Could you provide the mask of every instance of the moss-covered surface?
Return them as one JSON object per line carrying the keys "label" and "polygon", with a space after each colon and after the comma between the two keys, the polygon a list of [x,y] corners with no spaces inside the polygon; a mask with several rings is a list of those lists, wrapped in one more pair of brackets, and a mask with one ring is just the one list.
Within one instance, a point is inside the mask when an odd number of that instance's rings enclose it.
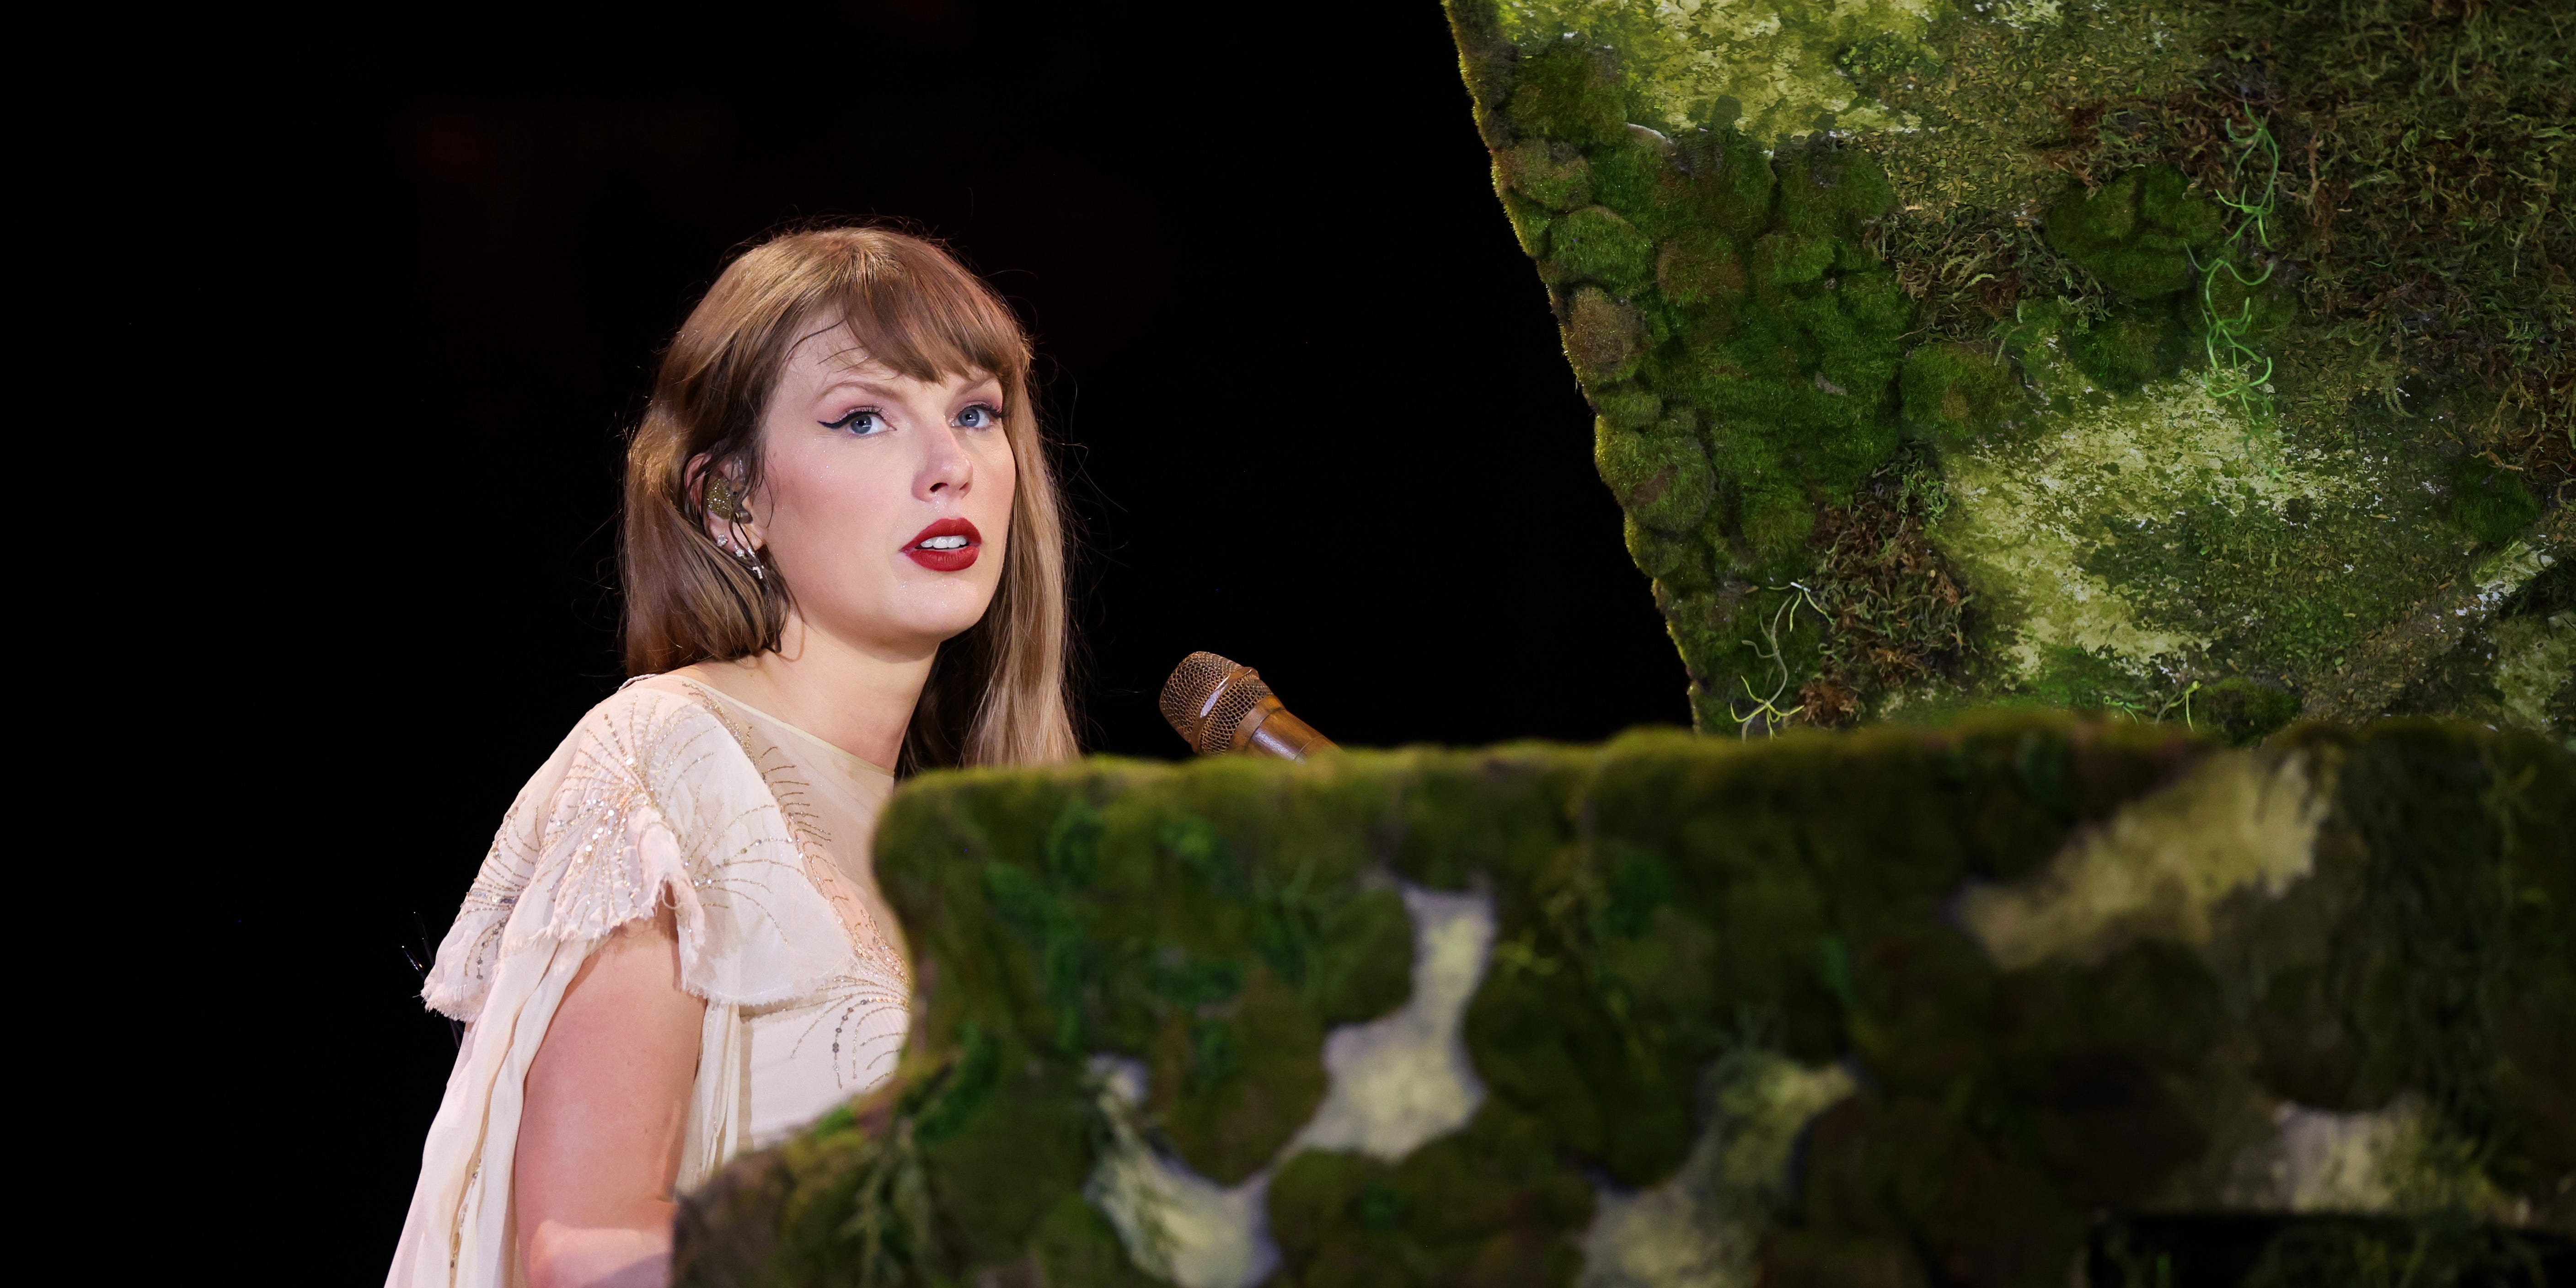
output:
{"label": "moss-covered surface", "polygon": [[1751,732],[2018,700],[2198,724],[2209,694],[2238,738],[2282,707],[2350,721],[2407,709],[2455,712],[2576,738],[2558,712],[2576,675],[2562,642],[2512,606],[2531,578],[2576,552],[2564,505],[2576,496],[2576,229],[2560,190],[2576,119],[2576,12],[2545,0],[2460,5],[2438,0],[1708,0],[1448,0],[1465,76],[1505,210],[1539,269],[1596,421],[1597,460],[1685,664],[1702,729]]}
{"label": "moss-covered surface", "polygon": [[[795,1141],[739,1162],[684,1205],[677,1276],[684,1285],[897,1283],[1090,1284],[1240,1284],[1828,1283],[2062,1285],[2076,1259],[2146,1267],[2216,1245],[2160,1214],[2234,1210],[2282,1217],[2266,1284],[2426,1238],[2448,1266],[2549,1251],[2576,1228],[2576,940],[2576,763],[2549,739],[2458,724],[2391,722],[2360,733],[2303,725],[2248,751],[2142,723],[1994,713],[1957,723],[1750,742],[1642,732],[1599,747],[1355,753],[1305,765],[1235,759],[931,775],[900,791],[882,821],[877,870],[918,954],[917,1024],[895,1084]],[[1385,1156],[1294,1143],[1329,1091],[1326,1033],[1407,1007],[1406,890],[1462,892],[1490,909],[1490,954],[1463,1012],[1463,1046],[1482,1093],[1448,1131]],[[1184,1176],[1207,1199],[1138,1208],[1124,1184],[1141,1165]],[[2360,1226],[2289,1219],[2320,1210],[2373,1214]]]}

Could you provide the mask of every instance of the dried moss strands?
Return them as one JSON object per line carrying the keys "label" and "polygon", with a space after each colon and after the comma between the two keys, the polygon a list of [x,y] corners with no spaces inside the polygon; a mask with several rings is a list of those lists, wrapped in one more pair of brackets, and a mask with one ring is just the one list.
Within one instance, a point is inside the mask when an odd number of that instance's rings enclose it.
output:
{"label": "dried moss strands", "polygon": [[1866,481],[1852,506],[1826,512],[1811,543],[1819,553],[1812,603],[1833,622],[1823,646],[1818,674],[1798,692],[1802,708],[1814,723],[1830,727],[1849,724],[1861,713],[1865,694],[1901,694],[1929,679],[1956,680],[1967,655],[1969,597],[1930,541],[1927,530],[1947,512],[1948,496],[1936,464],[1921,447],[1910,447]]}
{"label": "dried moss strands", "polygon": [[2455,368],[2486,386],[2497,400],[2472,428],[2526,475],[2533,491],[2568,500],[2576,469],[2576,294],[2566,285],[2576,253],[2576,222],[2567,212],[2564,184],[2576,92],[2566,53],[2576,46],[2576,13],[2546,0],[2518,0],[2472,7],[2421,0],[2262,15],[2279,25],[2275,42],[2315,41],[2303,78],[2282,95],[2308,111],[2319,140],[2332,251],[2307,294],[2388,335],[2408,365],[2430,373]]}
{"label": "dried moss strands", "polygon": [[2302,269],[2293,287],[2308,315],[2388,370],[2382,391],[2393,396],[2400,375],[2467,385],[2482,395],[2447,427],[2466,447],[2496,453],[2535,495],[2576,498],[2576,273],[2576,226],[2564,199],[2576,89],[2566,51],[2576,47],[2576,13],[2550,0],[2509,0],[2467,6],[2439,0],[2341,0],[2296,6],[2225,0],[2198,7],[2226,43],[2192,92],[2141,106],[2148,140],[2203,186],[2223,190],[2236,163],[2226,126],[2249,111],[2262,115],[2282,144],[2289,201],[2280,210],[2285,254]]}

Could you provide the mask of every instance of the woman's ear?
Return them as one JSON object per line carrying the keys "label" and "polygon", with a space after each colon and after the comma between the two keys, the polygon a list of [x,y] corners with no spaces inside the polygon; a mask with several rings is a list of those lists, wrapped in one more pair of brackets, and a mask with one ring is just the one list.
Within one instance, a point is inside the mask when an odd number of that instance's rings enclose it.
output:
{"label": "woman's ear", "polygon": [[704,452],[690,459],[684,472],[684,486],[702,511],[708,534],[720,547],[738,555],[753,553],[765,543],[765,534],[754,515],[749,490],[742,485],[738,466],[710,470],[710,457]]}

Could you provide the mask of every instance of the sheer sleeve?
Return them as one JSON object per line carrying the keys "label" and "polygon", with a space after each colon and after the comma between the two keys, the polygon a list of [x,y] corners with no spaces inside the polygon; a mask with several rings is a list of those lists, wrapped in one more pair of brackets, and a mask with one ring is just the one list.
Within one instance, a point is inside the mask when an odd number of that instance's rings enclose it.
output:
{"label": "sheer sleeve", "polygon": [[682,987],[709,1002],[685,1131],[682,1180],[687,1184],[748,1146],[746,1010],[822,998],[858,969],[857,952],[752,755],[724,720],[683,692],[632,684],[592,710],[519,794],[443,942],[422,994],[431,1008],[471,1022],[423,1149],[422,1171],[387,1280],[388,1288],[507,1288],[516,1283],[511,1176],[526,1079],[557,1007],[596,944],[609,933],[668,904],[676,911]]}
{"label": "sheer sleeve", "polygon": [[595,708],[529,783],[505,818],[427,978],[422,996],[434,1010],[472,1020],[482,1007],[501,959],[533,948],[592,943],[667,902],[677,911],[684,988],[712,1002],[753,1007],[806,997],[848,969],[849,940],[825,895],[815,887],[788,823],[749,756],[715,714],[679,694],[634,686]]}

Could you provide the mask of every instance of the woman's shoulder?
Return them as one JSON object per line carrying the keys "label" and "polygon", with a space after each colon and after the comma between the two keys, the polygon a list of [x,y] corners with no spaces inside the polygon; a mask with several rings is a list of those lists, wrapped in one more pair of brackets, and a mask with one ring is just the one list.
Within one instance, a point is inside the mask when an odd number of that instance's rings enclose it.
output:
{"label": "woman's shoulder", "polygon": [[567,767],[609,771],[613,776],[666,781],[676,774],[692,781],[725,781],[742,787],[759,783],[750,731],[706,687],[678,672],[632,678],[587,711],[574,725],[553,759]]}
{"label": "woman's shoulder", "polygon": [[575,725],[575,734],[602,724],[631,724],[641,721],[687,724],[708,721],[722,725],[720,709],[704,686],[689,678],[683,671],[632,677],[588,710]]}
{"label": "woman's shoulder", "polygon": [[824,966],[806,941],[833,942],[834,914],[808,886],[799,848],[739,731],[719,705],[681,679],[657,676],[626,684],[582,716],[557,752],[528,784],[502,826],[452,929],[426,993],[433,1006],[452,1015],[470,1014],[500,956],[527,942],[591,941],[668,899],[680,907],[685,987],[711,999],[759,1003],[809,993]]}
{"label": "woman's shoulder", "polygon": [[722,756],[695,755],[676,763],[668,752],[714,746],[726,741],[741,745],[723,712],[693,687],[664,674],[631,679],[579,716],[548,757],[523,784],[499,829],[498,844],[506,847],[516,833],[532,845],[544,829],[543,820],[568,792],[604,775],[614,778],[635,778],[690,761],[709,769],[722,767]]}

